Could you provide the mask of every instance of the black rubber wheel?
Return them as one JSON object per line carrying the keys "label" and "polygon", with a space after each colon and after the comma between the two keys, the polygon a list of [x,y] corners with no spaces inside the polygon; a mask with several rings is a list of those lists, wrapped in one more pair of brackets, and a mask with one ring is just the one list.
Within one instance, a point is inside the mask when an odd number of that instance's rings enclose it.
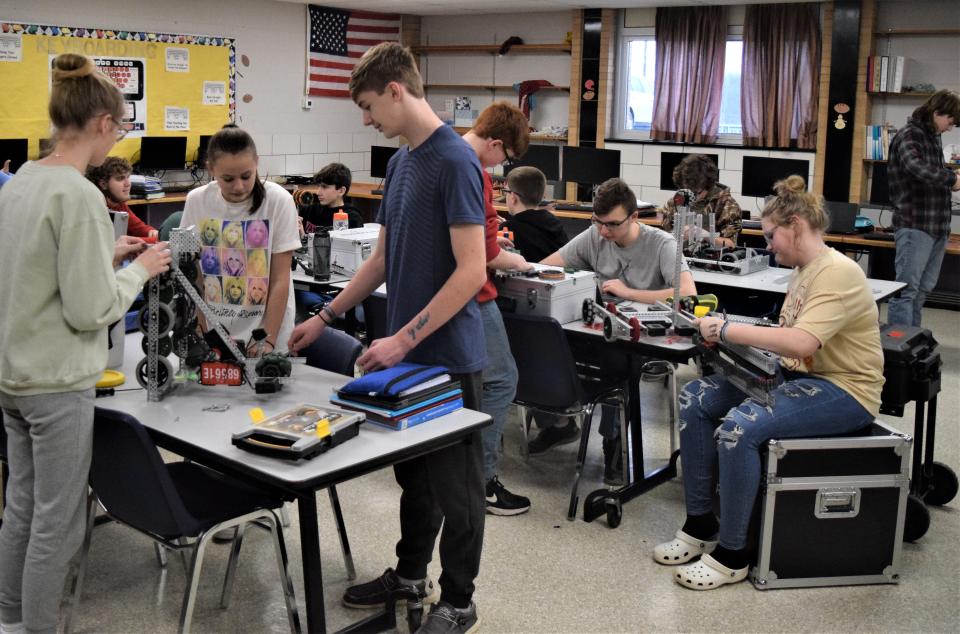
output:
{"label": "black rubber wheel", "polygon": [[949,503],[956,495],[958,491],[958,478],[955,472],[949,467],[943,463],[934,461],[931,465],[931,473],[928,485],[928,490],[924,497],[924,501],[928,504],[939,506]]}
{"label": "black rubber wheel", "polygon": [[603,319],[603,336],[605,341],[610,342],[614,341],[616,339],[614,331],[613,317],[609,315],[605,315]]}
{"label": "black rubber wheel", "polygon": [[[163,337],[169,333],[175,322],[174,313],[169,304],[159,303],[158,320],[158,336]],[[146,336],[148,332],[149,322],[149,310],[145,305],[140,311],[138,318],[138,323],[140,331]]]}
{"label": "black rubber wheel", "polygon": [[606,499],[606,518],[608,527],[612,529],[619,527],[622,519],[622,507],[618,499]]}
{"label": "black rubber wheel", "polygon": [[583,302],[582,307],[582,319],[585,324],[589,325],[593,323],[595,315],[594,304],[590,298],[586,298]]}
{"label": "black rubber wheel", "polygon": [[[164,357],[158,357],[157,382],[159,391],[162,393],[166,392],[173,384],[173,368],[169,361]],[[136,367],[135,374],[138,382],[143,388],[148,389],[148,384],[147,367],[148,359],[143,357]]]}
{"label": "black rubber wheel", "polygon": [[929,528],[930,524],[930,516],[929,511],[923,501],[911,493],[908,497],[903,535],[903,541],[912,542],[917,540],[923,537]]}
{"label": "black rubber wheel", "polygon": [[730,273],[738,272],[738,266],[740,262],[740,258],[734,253],[725,253],[720,258],[718,267],[721,272]]}
{"label": "black rubber wheel", "polygon": [[[170,336],[160,337],[158,341],[158,356],[165,357],[169,356],[173,348],[173,343]],[[144,336],[141,341],[141,347],[144,354],[149,354],[148,338]]]}

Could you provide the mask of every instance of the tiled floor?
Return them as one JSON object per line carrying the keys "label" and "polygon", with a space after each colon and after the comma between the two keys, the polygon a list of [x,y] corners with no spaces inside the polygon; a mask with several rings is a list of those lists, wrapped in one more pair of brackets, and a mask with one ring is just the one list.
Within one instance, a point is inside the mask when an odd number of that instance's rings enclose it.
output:
{"label": "tiled floor", "polygon": [[[589,524],[564,519],[576,445],[567,445],[525,462],[518,455],[520,431],[515,419],[508,424],[501,478],[509,488],[532,498],[533,507],[529,514],[515,517],[487,517],[483,562],[475,596],[485,632],[642,632],[651,631],[821,632],[886,631],[943,632],[960,630],[960,520],[960,499],[931,511],[932,527],[924,539],[903,546],[901,582],[893,585],[757,591],[748,583],[699,594],[672,583],[671,571],[650,560],[651,547],[677,530],[684,516],[681,483],[673,480],[624,506],[622,526],[611,531],[602,520]],[[149,540],[116,525],[96,528],[85,590],[76,625],[79,632],[160,632],[176,630],[184,582],[184,569],[175,558],[165,572],[158,569]],[[239,632],[284,631],[287,625],[271,549],[265,531],[251,529],[245,541],[231,607],[225,612],[217,607],[228,547],[216,546],[209,551],[194,621],[195,632]],[[399,490],[389,469],[338,486],[361,581],[369,579],[395,563],[393,548],[398,532]],[[925,319],[940,341],[945,373],[938,411],[937,458],[958,469],[958,396],[960,392],[960,312],[929,310]],[[319,498],[328,628],[339,629],[364,614],[340,605],[339,598],[347,583],[327,499],[322,491]],[[644,430],[650,456],[667,456],[666,424],[652,420]],[[643,383],[644,413],[654,420],[664,408],[665,390],[656,385]],[[286,531],[296,586],[302,595],[296,510],[291,506],[293,526]],[[598,442],[593,442],[593,466],[582,489],[584,493],[599,487]],[[897,428],[912,430],[912,406],[902,418],[885,418]],[[430,569],[435,579],[440,571],[436,558]],[[692,367],[683,370],[684,376],[693,377]]]}

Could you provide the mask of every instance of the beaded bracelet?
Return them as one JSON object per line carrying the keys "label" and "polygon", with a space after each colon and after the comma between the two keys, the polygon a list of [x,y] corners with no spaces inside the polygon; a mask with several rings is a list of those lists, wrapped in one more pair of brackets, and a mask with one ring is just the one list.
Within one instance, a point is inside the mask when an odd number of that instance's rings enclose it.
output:
{"label": "beaded bracelet", "polygon": [[725,337],[726,330],[729,325],[729,322],[725,321],[721,327],[719,334],[719,340],[723,342],[726,342],[726,335]]}

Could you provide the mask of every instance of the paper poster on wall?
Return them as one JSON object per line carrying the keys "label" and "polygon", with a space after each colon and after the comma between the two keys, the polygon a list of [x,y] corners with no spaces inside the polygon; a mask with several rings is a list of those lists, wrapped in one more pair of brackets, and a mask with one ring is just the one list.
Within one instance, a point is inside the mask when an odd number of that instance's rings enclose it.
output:
{"label": "paper poster on wall", "polygon": [[202,101],[203,105],[224,105],[226,102],[226,83],[221,81],[203,81],[203,90]]}
{"label": "paper poster on wall", "polygon": [[187,108],[166,106],[164,110],[164,127],[165,131],[187,131],[190,129],[189,120],[189,109]]}
{"label": "paper poster on wall", "polygon": [[[146,129],[147,106],[145,84],[145,58],[94,57],[93,61],[100,71],[112,80],[124,95],[125,103],[124,123],[131,124],[127,138],[133,138],[144,136]],[[51,69],[56,55],[49,55]]]}
{"label": "paper poster on wall", "polygon": [[0,34],[0,62],[18,62],[22,61],[22,34]]}
{"label": "paper poster on wall", "polygon": [[183,48],[173,48],[166,48],[165,60],[166,60],[166,72],[181,72],[186,73],[190,71],[189,49]]}

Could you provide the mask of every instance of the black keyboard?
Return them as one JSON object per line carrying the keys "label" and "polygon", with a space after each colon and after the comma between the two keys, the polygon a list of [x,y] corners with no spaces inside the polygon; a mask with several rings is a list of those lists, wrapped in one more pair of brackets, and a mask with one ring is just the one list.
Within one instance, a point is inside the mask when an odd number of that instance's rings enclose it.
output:
{"label": "black keyboard", "polygon": [[593,209],[592,204],[565,202],[557,202],[554,206],[555,209],[561,211],[573,211],[592,212]]}
{"label": "black keyboard", "polygon": [[372,195],[383,195],[383,190],[381,189],[372,189],[371,192]]}
{"label": "black keyboard", "polygon": [[874,231],[858,235],[860,237],[866,239],[884,241],[894,241],[894,234],[889,232]]}

